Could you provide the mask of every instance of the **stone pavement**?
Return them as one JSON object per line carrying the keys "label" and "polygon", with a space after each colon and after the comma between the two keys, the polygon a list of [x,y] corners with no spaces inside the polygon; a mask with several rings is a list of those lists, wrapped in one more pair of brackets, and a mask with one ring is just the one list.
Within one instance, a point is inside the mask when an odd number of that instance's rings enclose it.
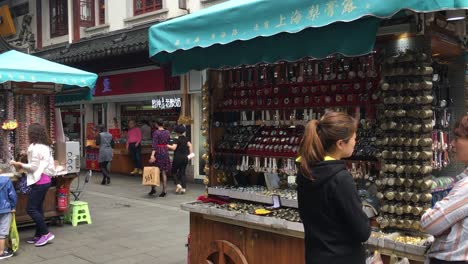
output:
{"label": "stone pavement", "polygon": [[94,173],[90,183],[86,187],[80,199],[89,203],[93,223],[91,225],[81,224],[76,227],[66,224],[62,227],[51,226],[51,230],[56,236],[51,244],[38,248],[28,244],[24,241],[33,234],[33,228],[20,228],[21,244],[16,256],[5,261],[17,264],[39,263],[44,264],[79,264],[98,263],[129,264],[134,263],[143,264],[147,263],[158,264],[187,264],[187,251],[185,246],[189,229],[189,212],[182,211],[179,206],[181,203],[194,200],[203,193],[204,186],[196,184],[188,185],[188,192],[184,195],[176,195],[172,180],[168,180],[169,194],[163,198],[151,198],[147,194],[151,188],[141,185],[141,177],[118,175],[112,175],[112,182],[110,186],[103,186],[99,184],[101,179],[100,173]]}

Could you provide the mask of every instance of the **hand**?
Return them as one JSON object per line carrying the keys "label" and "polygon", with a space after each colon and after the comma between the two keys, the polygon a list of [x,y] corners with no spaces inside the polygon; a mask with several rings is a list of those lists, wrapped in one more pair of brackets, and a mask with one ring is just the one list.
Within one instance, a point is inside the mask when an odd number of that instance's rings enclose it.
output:
{"label": "hand", "polygon": [[190,160],[194,158],[196,156],[194,155],[196,154],[192,153],[187,156],[188,160]]}
{"label": "hand", "polygon": [[149,161],[151,163],[153,163],[157,160],[153,157],[155,156],[152,156]]}
{"label": "hand", "polygon": [[21,162],[17,162],[12,160],[11,162],[10,160],[10,165],[22,167],[22,163]]}
{"label": "hand", "polygon": [[16,213],[16,211],[17,210],[13,209],[12,208],[11,213]]}

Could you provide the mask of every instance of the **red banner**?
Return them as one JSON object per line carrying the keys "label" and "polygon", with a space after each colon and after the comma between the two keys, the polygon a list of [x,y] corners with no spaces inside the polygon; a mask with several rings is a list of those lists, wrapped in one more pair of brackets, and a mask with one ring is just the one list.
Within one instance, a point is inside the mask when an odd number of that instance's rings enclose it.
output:
{"label": "red banner", "polygon": [[178,90],[180,89],[180,77],[172,77],[162,68],[158,69],[137,72],[125,73],[99,77],[93,92],[93,96],[99,97],[100,96],[123,95],[127,94],[144,93]]}

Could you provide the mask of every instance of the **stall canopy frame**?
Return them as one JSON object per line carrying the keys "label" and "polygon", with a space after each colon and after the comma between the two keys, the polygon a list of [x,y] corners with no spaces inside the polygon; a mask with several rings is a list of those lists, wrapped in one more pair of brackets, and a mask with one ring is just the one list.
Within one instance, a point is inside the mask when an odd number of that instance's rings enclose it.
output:
{"label": "stall canopy frame", "polygon": [[173,75],[185,73],[189,71],[265,62],[270,63],[282,59],[292,61],[305,57],[322,58],[332,54],[339,53],[348,56],[357,56],[372,52],[380,19],[389,18],[402,10],[412,10],[416,12],[431,12],[445,10],[468,9],[468,0],[394,0],[390,1],[372,0],[315,0],[311,1],[297,0],[280,1],[276,0],[231,0],[184,16],[153,25],[149,30],[149,57],[161,64],[171,63]]}

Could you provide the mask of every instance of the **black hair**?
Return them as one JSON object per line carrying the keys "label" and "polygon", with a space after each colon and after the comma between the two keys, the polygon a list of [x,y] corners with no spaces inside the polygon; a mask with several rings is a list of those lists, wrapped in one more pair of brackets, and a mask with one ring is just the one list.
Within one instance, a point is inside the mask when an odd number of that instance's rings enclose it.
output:
{"label": "black hair", "polygon": [[164,120],[162,118],[158,118],[156,121],[156,123],[159,127],[163,127],[164,125]]}
{"label": "black hair", "polygon": [[186,131],[186,127],[183,125],[176,125],[174,128],[174,132],[181,134],[185,133]]}

